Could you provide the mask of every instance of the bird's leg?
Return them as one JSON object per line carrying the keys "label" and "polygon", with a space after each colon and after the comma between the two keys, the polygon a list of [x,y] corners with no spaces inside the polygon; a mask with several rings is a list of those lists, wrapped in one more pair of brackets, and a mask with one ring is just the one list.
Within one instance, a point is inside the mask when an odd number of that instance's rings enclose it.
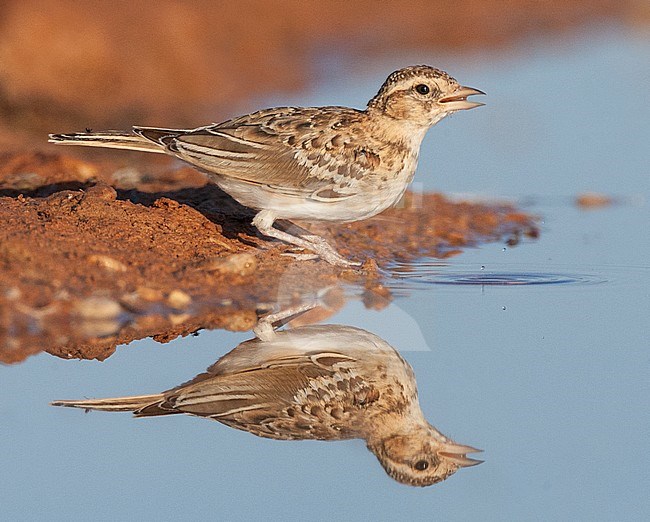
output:
{"label": "bird's leg", "polygon": [[254,218],[252,224],[263,234],[267,236],[272,237],[307,250],[311,250],[324,260],[333,265],[342,267],[359,266],[360,263],[347,260],[340,255],[331,245],[321,238],[311,235],[312,236],[302,237],[279,230],[272,226],[276,219],[273,212],[268,210],[262,210]]}
{"label": "bird's leg", "polygon": [[257,323],[253,329],[253,333],[260,339],[264,341],[272,341],[275,337],[275,331],[289,322],[294,319],[320,305],[317,297],[314,300],[270,314],[260,317]]}
{"label": "bird's leg", "polygon": [[284,220],[282,224],[284,231],[294,236],[300,237],[311,243],[315,244],[322,245],[326,248],[332,248],[330,244],[322,237],[288,220]]}
{"label": "bird's leg", "polygon": [[[299,237],[313,244],[321,244],[326,248],[330,247],[329,243],[323,238],[314,234],[306,229],[288,220],[282,220],[282,222],[276,221],[275,225],[283,231],[296,237]],[[311,260],[321,257],[317,254],[311,253],[288,253],[286,254],[297,260]],[[304,252],[304,249],[300,249]]]}

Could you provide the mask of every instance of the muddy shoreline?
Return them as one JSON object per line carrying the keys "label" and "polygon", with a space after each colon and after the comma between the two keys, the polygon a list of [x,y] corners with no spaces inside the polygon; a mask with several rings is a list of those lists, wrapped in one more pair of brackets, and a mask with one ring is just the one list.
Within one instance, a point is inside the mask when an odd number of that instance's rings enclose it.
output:
{"label": "muddy shoreline", "polygon": [[[535,219],[508,205],[453,202],[439,194],[408,194],[400,205],[372,219],[343,226],[301,223],[327,238],[345,256],[366,261],[360,270],[344,270],[320,261],[295,261],[289,246],[260,236],[250,224],[253,214],[192,169],[170,160],[147,170],[117,168],[109,163],[89,163],[63,154],[26,154],[0,156],[0,362],[14,363],[42,350],[67,358],[107,358],[118,345],[152,335],[161,342],[205,328],[251,329],[260,313],[314,294],[322,288],[336,288],[346,281],[366,289],[362,297],[368,307],[381,307],[390,301],[390,292],[382,286],[382,268],[396,261],[409,262],[423,256],[446,258],[486,241],[502,241],[514,246],[521,238],[533,238],[539,235]],[[344,297],[339,295],[335,308],[343,305]]]}

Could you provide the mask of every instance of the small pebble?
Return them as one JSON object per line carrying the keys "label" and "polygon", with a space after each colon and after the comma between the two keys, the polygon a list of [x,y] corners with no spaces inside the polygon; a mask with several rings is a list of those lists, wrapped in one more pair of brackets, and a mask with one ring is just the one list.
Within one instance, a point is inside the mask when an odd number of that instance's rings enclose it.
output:
{"label": "small pebble", "polygon": [[83,318],[89,320],[102,320],[115,318],[121,314],[123,310],[120,304],[116,301],[108,297],[98,296],[92,296],[81,300],[75,306],[77,313]]}
{"label": "small pebble", "polygon": [[171,292],[167,298],[167,302],[172,308],[179,309],[185,309],[189,306],[193,299],[186,293],[181,290],[176,289]]}
{"label": "small pebble", "polygon": [[159,302],[163,300],[163,294],[160,290],[154,289],[147,287],[137,287],[136,291],[139,297],[144,300],[150,302]]}
{"label": "small pebble", "polygon": [[100,182],[90,187],[84,191],[84,199],[93,199],[105,201],[115,201],[117,197],[117,193],[115,189],[109,185]]}
{"label": "small pebble", "polygon": [[91,263],[96,264],[110,271],[119,272],[127,272],[127,266],[121,262],[111,257],[104,255],[91,255],[86,259]]}
{"label": "small pebble", "polygon": [[188,313],[183,313],[179,314],[170,314],[167,316],[169,320],[173,326],[176,326],[186,321],[192,317],[192,315]]}
{"label": "small pebble", "polygon": [[575,197],[575,203],[578,207],[587,209],[594,208],[600,208],[612,205],[614,201],[611,197],[604,194],[589,192],[581,194]]}
{"label": "small pebble", "polygon": [[20,298],[22,294],[19,288],[13,287],[11,287],[4,291],[4,295],[6,299],[11,300],[16,300]]}
{"label": "small pebble", "polygon": [[85,337],[94,337],[103,338],[115,335],[121,328],[120,321],[113,319],[102,319],[100,320],[94,319],[92,320],[84,321],[80,326],[81,331]]}
{"label": "small pebble", "polygon": [[207,261],[200,266],[201,269],[209,271],[217,271],[223,274],[231,274],[241,276],[247,276],[253,274],[257,269],[257,259],[252,255],[248,253],[239,253],[230,255],[224,258],[216,258]]}

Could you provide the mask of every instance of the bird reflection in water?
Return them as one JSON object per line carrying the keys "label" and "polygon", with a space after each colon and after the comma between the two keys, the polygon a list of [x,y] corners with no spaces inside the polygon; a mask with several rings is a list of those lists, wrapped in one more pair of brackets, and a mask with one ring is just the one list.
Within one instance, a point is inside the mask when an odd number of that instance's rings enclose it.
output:
{"label": "bird reflection in water", "polygon": [[229,426],[266,438],[285,440],[325,440],[364,439],[369,450],[375,454],[388,474],[401,483],[414,486],[425,486],[441,482],[461,468],[475,465],[481,462],[466,455],[480,450],[456,443],[443,435],[426,421],[419,405],[414,374],[408,363],[384,340],[362,329],[339,325],[308,325],[286,330],[274,331],[272,321],[262,319],[255,330],[257,337],[242,343],[193,380],[162,393],[142,396],[73,401],[55,401],[53,405],[105,411],[133,411],[138,418],[182,413],[211,418]]}

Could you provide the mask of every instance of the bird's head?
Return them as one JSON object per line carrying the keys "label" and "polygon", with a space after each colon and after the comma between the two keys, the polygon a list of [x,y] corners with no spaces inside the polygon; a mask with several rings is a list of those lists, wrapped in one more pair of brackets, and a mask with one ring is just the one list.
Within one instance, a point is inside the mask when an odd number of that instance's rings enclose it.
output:
{"label": "bird's head", "polygon": [[403,484],[414,486],[428,486],[443,481],[462,467],[468,467],[480,464],[481,460],[469,458],[466,454],[482,451],[469,446],[461,445],[444,438],[433,428],[422,428],[407,434],[401,434],[368,443],[368,447],[377,457],[389,476]]}
{"label": "bird's head", "polygon": [[422,65],[407,67],[393,72],[384,83],[375,97],[368,102],[368,112],[379,111],[383,114],[397,120],[401,120],[420,127],[428,128],[436,123],[446,116],[456,111],[470,109],[484,104],[467,100],[470,95],[485,94],[480,90],[460,85],[455,79],[443,71],[429,66]]}

